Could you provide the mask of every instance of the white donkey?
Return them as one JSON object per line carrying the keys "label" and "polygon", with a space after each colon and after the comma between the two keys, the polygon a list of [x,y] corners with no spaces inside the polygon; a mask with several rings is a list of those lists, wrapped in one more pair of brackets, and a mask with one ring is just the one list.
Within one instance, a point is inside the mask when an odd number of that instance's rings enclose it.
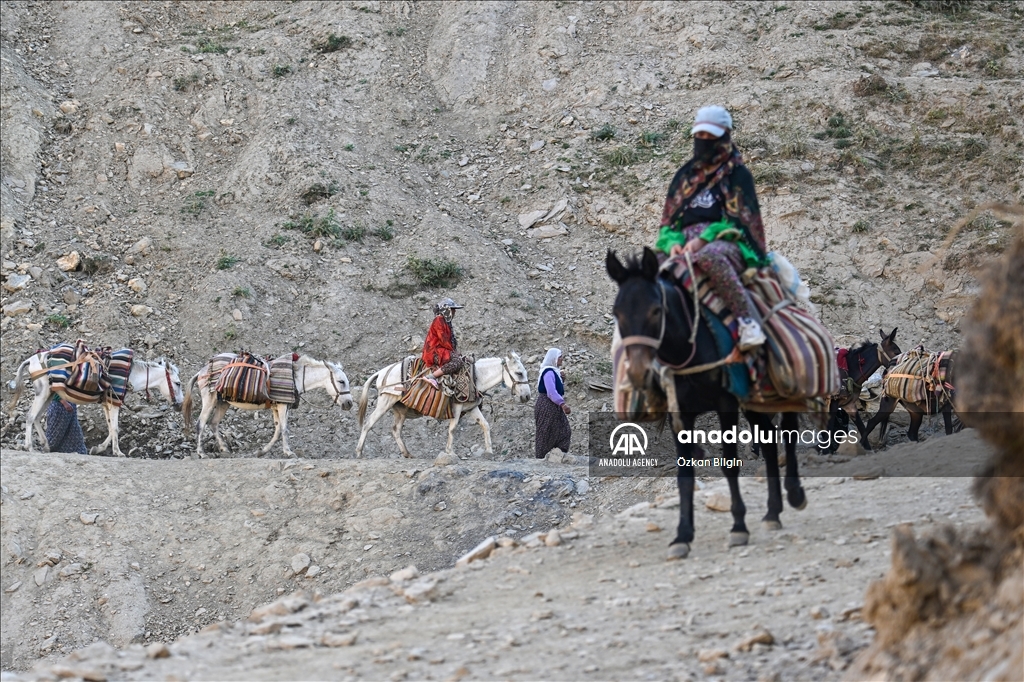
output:
{"label": "white donkey", "polygon": [[[408,458],[412,456],[401,437],[402,426],[407,418],[417,418],[424,415],[400,403],[401,371],[402,363],[398,362],[382,369],[368,377],[360,397],[358,414],[361,431],[356,450],[356,456],[360,458],[366,436],[375,423],[390,410],[394,412],[393,435],[404,457]],[[517,354],[513,352],[504,358],[483,358],[475,362],[476,388],[482,393],[501,384],[510,389],[511,393],[525,403],[531,399],[532,393],[526,370]],[[486,453],[493,453],[488,423],[480,410],[480,400],[466,403],[453,403],[453,416],[449,423],[446,453],[452,453],[454,431],[464,410],[483,430]],[[378,399],[375,410],[364,423],[370,385],[376,376]]]}
{"label": "white donkey", "polygon": [[[287,419],[289,404],[272,402],[268,405],[230,402],[221,401],[209,381],[210,362],[187,383],[183,408],[186,437],[191,435],[192,390],[198,384],[201,391],[202,407],[199,417],[197,444],[197,453],[200,458],[206,457],[201,444],[207,421],[211,426],[221,452],[229,451],[219,432],[219,423],[230,407],[246,410],[271,409],[276,427],[273,438],[261,451],[261,455],[267,454],[281,436],[284,453],[290,457],[296,457],[288,442]],[[293,372],[296,393],[300,396],[309,390],[321,388],[333,397],[333,403],[345,410],[351,409],[353,402],[348,379],[340,364],[316,360],[303,354],[294,363]]]}
{"label": "white donkey", "polygon": [[[40,421],[51,396],[50,382],[46,372],[48,351],[41,351],[23,361],[9,387],[15,391],[10,407],[11,412],[21,395],[26,369],[29,376],[38,376],[32,382],[35,398],[26,418],[25,448],[30,452],[34,452],[32,429],[36,430],[48,452],[50,448]],[[159,393],[177,409],[181,405],[183,398],[178,368],[163,357],[153,361],[133,360],[129,375],[129,390],[146,393],[147,399],[151,390]],[[102,404],[108,428],[108,436],[103,442],[89,450],[92,455],[102,453],[111,445],[114,455],[125,457],[119,446],[119,405],[105,400]],[[68,400],[77,404],[89,404],[72,399]]]}

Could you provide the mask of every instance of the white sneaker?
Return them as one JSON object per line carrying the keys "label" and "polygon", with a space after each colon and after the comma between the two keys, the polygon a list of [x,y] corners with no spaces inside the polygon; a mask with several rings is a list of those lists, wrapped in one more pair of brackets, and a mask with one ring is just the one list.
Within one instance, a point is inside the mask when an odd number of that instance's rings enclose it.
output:
{"label": "white sneaker", "polygon": [[747,351],[765,343],[766,338],[758,322],[748,317],[742,317],[738,319],[740,336],[738,344],[740,351]]}

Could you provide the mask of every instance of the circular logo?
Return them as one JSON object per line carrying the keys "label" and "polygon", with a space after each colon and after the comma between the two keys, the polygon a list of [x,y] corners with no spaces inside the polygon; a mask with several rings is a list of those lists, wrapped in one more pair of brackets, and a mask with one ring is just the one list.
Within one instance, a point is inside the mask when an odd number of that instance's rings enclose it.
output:
{"label": "circular logo", "polygon": [[[610,449],[614,453],[637,454],[641,455],[645,454],[648,444],[648,438],[645,430],[637,424],[630,422],[625,422],[615,427],[612,431],[609,440]],[[642,439],[642,445],[636,434],[631,431],[637,431]],[[628,427],[630,430],[624,431],[619,436],[619,432]]]}

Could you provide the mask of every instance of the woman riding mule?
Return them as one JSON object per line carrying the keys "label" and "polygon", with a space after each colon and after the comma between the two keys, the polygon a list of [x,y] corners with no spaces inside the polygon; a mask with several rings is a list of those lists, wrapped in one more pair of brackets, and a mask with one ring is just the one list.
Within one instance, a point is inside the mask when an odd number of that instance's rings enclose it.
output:
{"label": "woman riding mule", "polygon": [[464,307],[450,298],[445,298],[434,305],[435,318],[432,322],[425,340],[422,355],[423,362],[430,368],[432,372],[422,377],[436,389],[439,388],[438,381],[442,376],[455,374],[466,366],[465,357],[457,352],[457,343],[452,324],[455,311]]}
{"label": "woman riding mule", "polygon": [[689,253],[693,262],[708,278],[715,291],[739,322],[739,350],[745,351],[764,344],[765,337],[748,300],[739,276],[747,267],[760,267],[767,264],[765,237],[752,175],[743,163],[741,154],[731,140],[732,120],[728,111],[720,106],[705,106],[698,111],[692,131],[694,142],[694,157],[678,170],[668,189],[655,250],[674,256]]}

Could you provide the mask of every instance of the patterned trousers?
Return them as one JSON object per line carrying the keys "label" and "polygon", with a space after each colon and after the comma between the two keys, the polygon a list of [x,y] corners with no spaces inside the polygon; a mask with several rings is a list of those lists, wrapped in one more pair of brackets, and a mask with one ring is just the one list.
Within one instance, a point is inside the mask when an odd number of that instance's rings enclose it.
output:
{"label": "patterned trousers", "polygon": [[452,375],[456,373],[464,367],[466,363],[465,357],[463,355],[456,353],[452,353],[449,361],[439,367],[441,370],[443,375]]}
{"label": "patterned trousers", "polygon": [[84,439],[84,435],[78,420],[77,407],[73,406],[71,410],[67,410],[59,400],[51,400],[46,417],[46,436],[50,452],[61,452],[87,454],[87,450]]}
{"label": "patterned trousers", "polygon": [[[724,240],[717,240],[706,245],[698,252],[692,256],[693,263],[707,276],[714,290],[733,314],[738,317],[753,316],[746,297],[744,288],[738,274],[745,270],[745,264],[739,249],[735,244]],[[684,229],[688,241],[699,237],[707,224],[697,224]]]}

